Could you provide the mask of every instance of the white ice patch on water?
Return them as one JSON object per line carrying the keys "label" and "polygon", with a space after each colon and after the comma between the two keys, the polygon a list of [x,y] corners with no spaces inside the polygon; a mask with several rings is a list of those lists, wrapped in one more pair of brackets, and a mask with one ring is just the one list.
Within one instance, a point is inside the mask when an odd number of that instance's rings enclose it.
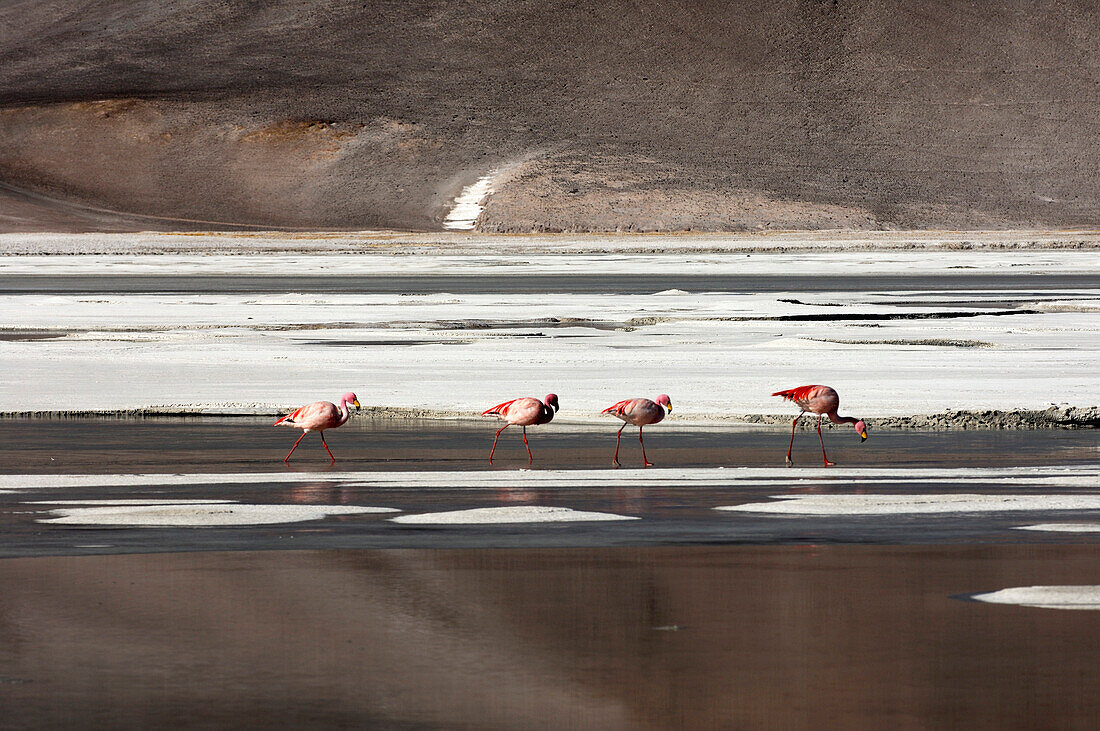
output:
{"label": "white ice patch on water", "polygon": [[638,520],[637,517],[598,512],[579,511],[567,508],[543,506],[507,506],[505,507],[481,508],[434,513],[399,516],[390,520],[396,523],[438,525],[495,524],[604,521]]}
{"label": "white ice patch on water", "polygon": [[335,515],[399,512],[392,508],[342,505],[280,505],[240,504],[223,501],[209,501],[205,502],[187,501],[137,504],[108,500],[104,501],[84,501],[84,507],[67,507],[50,510],[52,518],[40,519],[39,523],[69,525],[144,527],[199,527],[255,525],[298,522],[316,520]]}
{"label": "white ice patch on water", "polygon": [[875,494],[833,494],[829,495],[777,495],[771,497],[779,502],[755,503],[715,507],[715,510],[780,514],[837,516],[844,515],[939,514],[956,513],[1024,511],[1091,510],[1100,509],[1100,495],[1010,495],[953,494],[890,495]]}
{"label": "white ice patch on water", "polygon": [[1100,610],[1100,585],[1069,585],[1059,586],[1046,586],[1015,587],[987,593],[973,595],[973,599],[984,602],[1015,605],[1040,608],[1082,610]]}
{"label": "white ice patch on water", "polygon": [[90,505],[101,506],[125,506],[148,505],[203,505],[232,503],[236,501],[221,499],[196,499],[192,500],[186,499],[107,499],[103,500],[63,500],[29,501],[25,504],[38,505],[75,505],[86,506]]}
{"label": "white ice patch on water", "polygon": [[1025,530],[1047,532],[1086,533],[1100,532],[1100,523],[1046,523],[1034,525],[1016,527],[1017,530]]}
{"label": "white ice patch on water", "polygon": [[[62,475],[16,474],[0,475],[0,489],[19,490],[104,487],[156,488],[174,486],[191,486],[263,484],[336,483],[350,487],[415,486],[419,488],[467,488],[512,486],[521,487],[624,487],[646,485],[687,488],[726,485],[742,487],[772,486],[776,489],[822,487],[831,489],[864,488],[877,484],[908,485],[914,490],[929,483],[1003,485],[1029,490],[1051,487],[1091,489],[1100,484],[1100,465],[974,468],[853,468],[847,467],[791,469],[784,467],[676,468],[641,470],[538,470],[506,472],[496,471],[393,471],[116,474],[74,474]],[[936,495],[923,495],[928,499],[937,499]]]}
{"label": "white ice patch on water", "polygon": [[464,188],[455,200],[455,204],[444,219],[443,225],[445,229],[458,230],[470,230],[474,229],[476,222],[484,207],[484,201],[493,191],[493,184],[497,171],[493,170],[487,175],[481,178],[474,183]]}

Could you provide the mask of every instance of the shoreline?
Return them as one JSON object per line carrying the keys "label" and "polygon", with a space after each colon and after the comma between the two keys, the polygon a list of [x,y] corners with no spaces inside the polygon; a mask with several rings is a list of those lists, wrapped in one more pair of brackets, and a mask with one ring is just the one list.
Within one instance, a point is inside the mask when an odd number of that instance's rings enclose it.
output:
{"label": "shoreline", "polygon": [[[1068,430],[1100,428],[1100,406],[1064,406],[1038,410],[951,410],[930,414],[865,416],[872,429],[895,431],[918,430],[936,431],[981,430],[995,431]],[[237,406],[156,406],[126,409],[25,410],[0,412],[0,421],[89,419],[118,420],[235,419],[277,417],[292,411],[296,406],[282,408],[266,405]],[[789,427],[794,414],[723,414],[670,416],[665,423],[676,426],[709,429],[724,427],[744,428],[765,427]],[[488,421],[470,412],[402,407],[374,406],[364,408],[351,419],[451,421]],[[554,420],[560,425],[585,426],[610,423],[607,418],[560,417]],[[808,415],[799,424],[799,430],[811,431],[817,423]],[[836,425],[824,420],[821,428],[841,429]]]}
{"label": "shoreline", "polygon": [[309,232],[241,231],[102,233],[0,233],[0,256],[23,255],[91,255],[116,254],[139,255],[180,254],[358,254],[369,253],[399,255],[429,252],[456,254],[722,254],[781,253],[800,252],[825,253],[875,251],[981,251],[1100,250],[1100,230],[998,230],[942,231],[930,230],[874,231],[834,229],[733,232],[561,233],[534,233],[512,234],[480,232],[324,231]]}

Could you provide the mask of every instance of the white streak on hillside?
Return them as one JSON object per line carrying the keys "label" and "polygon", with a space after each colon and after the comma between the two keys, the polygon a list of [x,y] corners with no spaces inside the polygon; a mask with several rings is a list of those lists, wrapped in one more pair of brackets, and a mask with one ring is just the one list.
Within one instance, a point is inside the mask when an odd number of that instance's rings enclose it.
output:
{"label": "white streak on hillside", "polygon": [[498,171],[494,170],[462,190],[459,196],[455,198],[455,204],[444,220],[443,224],[444,228],[452,230],[473,230],[478,217],[483,209],[485,200],[493,191],[493,182]]}

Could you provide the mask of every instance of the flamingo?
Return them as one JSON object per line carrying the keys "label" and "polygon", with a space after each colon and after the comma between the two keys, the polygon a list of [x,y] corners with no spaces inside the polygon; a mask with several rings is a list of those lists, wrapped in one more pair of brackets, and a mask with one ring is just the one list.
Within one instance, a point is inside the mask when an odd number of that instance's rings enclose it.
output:
{"label": "flamingo", "polygon": [[819,415],[817,430],[821,444],[825,467],[836,464],[827,458],[821,433],[821,420],[826,414],[834,424],[852,423],[862,442],[868,438],[866,423],[862,420],[851,417],[838,417],[839,396],[833,388],[821,385],[807,385],[773,393],[772,396],[779,396],[796,404],[802,409],[792,423],[792,432],[786,459],[787,466],[792,464],[791,453],[795,427],[801,416],[808,412]]}
{"label": "flamingo", "polygon": [[642,426],[659,423],[666,417],[666,411],[670,414],[672,407],[669,396],[662,394],[654,401],[645,398],[629,399],[621,401],[602,411],[601,414],[611,414],[624,421],[623,426],[618,430],[615,454],[613,458],[613,465],[619,467],[618,455],[622,432],[626,425],[634,425],[639,427],[639,439],[642,449],[644,466],[648,467],[653,465],[646,457],[642,435]]}
{"label": "flamingo", "polygon": [[303,432],[283,461],[288,462],[291,456],[305,435],[312,431],[316,431],[320,433],[323,445],[334,464],[335,459],[324,438],[323,431],[330,428],[335,428],[344,424],[350,416],[349,404],[354,405],[358,411],[360,404],[355,394],[350,392],[343,395],[339,408],[331,402],[323,401],[314,402],[300,408],[276,421],[273,425],[283,425],[302,429]]}
{"label": "flamingo", "polygon": [[523,429],[523,440],[529,456],[529,464],[533,462],[533,457],[530,450],[526,433],[527,426],[539,425],[549,423],[553,418],[555,413],[559,408],[558,397],[554,394],[548,394],[545,399],[545,403],[534,398],[524,397],[502,403],[483,412],[481,416],[495,416],[507,423],[496,432],[492,449],[488,458],[491,465],[500,433],[511,425],[520,425]]}

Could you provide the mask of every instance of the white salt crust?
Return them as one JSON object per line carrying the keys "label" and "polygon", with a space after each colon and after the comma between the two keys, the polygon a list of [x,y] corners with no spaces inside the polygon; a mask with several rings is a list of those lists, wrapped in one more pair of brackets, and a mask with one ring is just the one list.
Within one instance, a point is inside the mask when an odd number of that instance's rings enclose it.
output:
{"label": "white salt crust", "polygon": [[[546,254],[457,256],[432,250],[414,255],[310,255],[13,256],[0,259],[0,277],[10,274],[294,274],[337,277],[341,274],[507,276],[627,274],[771,273],[805,265],[823,273],[926,274],[943,278],[954,304],[944,304],[944,292],[679,292],[627,294],[583,293],[290,293],[0,294],[0,320],[8,330],[36,330],[56,337],[5,340],[0,357],[0,411],[107,410],[175,406],[192,409],[256,405],[275,409],[355,390],[368,405],[473,415],[513,395],[554,391],[563,396],[561,418],[598,418],[599,411],[625,395],[670,392],[680,416],[701,420],[746,414],[796,412],[769,393],[804,382],[811,362],[814,381],[833,385],[842,396],[841,412],[861,417],[942,413],[946,409],[1044,409],[1053,402],[1095,405],[1095,375],[1100,366],[1100,287],[1067,292],[1020,289],[993,292],[962,287],[966,273],[1099,273],[1096,252],[1005,252],[777,253],[762,255]],[[767,320],[774,317],[902,316],[946,310],[973,311],[978,317],[868,322]],[[1030,313],[996,317],[983,304],[1008,298]],[[378,342],[366,351],[359,347],[331,347],[353,341]],[[804,460],[813,459],[813,437],[804,435]],[[622,357],[644,347],[644,365]],[[677,237],[655,237],[652,247],[671,245]],[[921,345],[935,342],[978,343],[974,346]],[[333,392],[332,373],[340,373],[343,385]],[[856,439],[852,431],[829,437]],[[898,388],[901,381],[921,388]]]}
{"label": "white salt crust", "polygon": [[351,487],[417,486],[422,488],[477,489],[489,486],[608,487],[649,485],[663,487],[704,487],[723,485],[751,487],[772,486],[778,489],[828,488],[834,490],[882,485],[912,485],[914,490],[929,482],[964,485],[969,484],[1016,486],[1022,489],[1040,489],[1048,487],[1089,489],[1100,486],[1100,466],[1084,465],[1068,467],[1055,466],[988,468],[869,468],[847,467],[791,469],[782,467],[688,468],[620,470],[412,471],[377,471],[262,473],[80,474],[59,475],[21,474],[0,475],[0,489],[20,490],[90,487],[164,487],[194,485],[239,484],[333,483]]}
{"label": "white salt crust", "polygon": [[507,506],[505,507],[481,508],[424,514],[404,515],[388,519],[396,523],[424,525],[468,525],[604,521],[636,520],[639,518],[608,513],[581,511],[560,507],[538,506]]}
{"label": "white salt crust", "polygon": [[1084,510],[1100,510],[1100,495],[1092,494],[1082,495],[928,494],[891,495],[859,494],[831,494],[827,495],[777,495],[772,498],[778,502],[756,503],[716,507],[717,510],[774,514],[812,515],[827,516],[918,514],[950,514],[984,512]]}
{"label": "white salt crust", "polygon": [[94,501],[88,501],[87,507],[67,507],[50,510],[52,518],[40,519],[40,523],[64,525],[144,527],[203,527],[255,525],[299,522],[323,519],[335,515],[344,515],[397,512],[394,508],[338,505],[272,505],[228,503],[224,501],[202,503],[190,502],[150,504],[120,504],[116,501],[105,501],[105,505],[93,505]]}
{"label": "white salt crust", "polygon": [[1014,587],[987,593],[972,595],[973,599],[983,602],[1041,608],[1079,610],[1100,610],[1100,585],[1053,585],[1047,586]]}
{"label": "white salt crust", "polygon": [[1034,525],[1016,527],[1017,530],[1024,530],[1046,532],[1081,533],[1093,533],[1100,532],[1100,523],[1046,523]]}

